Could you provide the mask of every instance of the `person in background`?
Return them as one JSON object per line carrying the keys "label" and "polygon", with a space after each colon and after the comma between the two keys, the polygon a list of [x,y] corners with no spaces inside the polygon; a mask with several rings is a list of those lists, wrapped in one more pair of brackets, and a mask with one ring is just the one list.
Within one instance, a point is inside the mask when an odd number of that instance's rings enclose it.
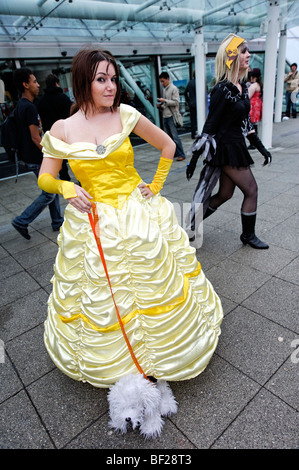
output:
{"label": "person in background", "polygon": [[[146,115],[146,113],[144,105],[138,96],[137,93],[135,93],[133,99],[134,107],[142,114]],[[142,85],[140,81],[137,81],[136,84],[140,89],[140,90],[144,91],[142,89]]]}
{"label": "person in background", "polygon": [[191,138],[195,140],[197,128],[197,119],[196,98],[196,92],[195,75],[195,71],[193,71],[192,78],[188,83],[187,85],[184,93],[186,101],[189,107],[190,112],[191,130]]}
{"label": "person in background", "polygon": [[[248,90],[248,94],[250,101],[250,119],[257,136],[258,134],[258,123],[262,120],[263,103],[262,99],[263,93],[263,84],[262,79],[261,72],[259,68],[253,68],[250,74],[250,78],[251,84]],[[256,149],[251,143],[248,149]]]}
{"label": "person in background", "polygon": [[290,117],[292,111],[292,118],[296,118],[297,114],[296,103],[296,97],[294,100],[294,94],[299,91],[299,73],[297,69],[297,64],[293,63],[290,67],[290,72],[285,76],[284,81],[286,84],[286,117]]}
{"label": "person in background", "polygon": [[162,72],[159,76],[160,82],[164,89],[163,97],[158,98],[158,102],[157,107],[162,109],[163,120],[164,128],[165,132],[172,138],[176,145],[176,150],[174,158],[178,161],[182,161],[186,158],[181,140],[174,122],[173,115],[174,112],[179,111],[179,105],[180,101],[179,96],[179,90],[170,80],[168,72]]}
{"label": "person in background", "polygon": [[[36,107],[33,101],[38,97],[39,91],[39,85],[35,76],[29,68],[23,67],[14,71],[14,82],[22,98],[18,102],[16,108],[16,117],[20,140],[20,158],[25,164],[28,170],[33,172],[38,177],[39,172],[43,156],[41,151],[42,129],[40,118]],[[31,237],[28,231],[28,226],[48,205],[50,213],[53,231],[58,231],[64,220],[61,214],[59,198],[59,194],[51,194],[43,190],[39,197],[34,200],[32,204],[25,209],[22,214],[16,217],[12,221],[12,226],[28,241]]]}
{"label": "person in background", "polygon": [[[53,74],[49,74],[46,78],[46,87],[44,91],[44,95],[40,97],[36,104],[41,118],[43,130],[44,132],[48,131],[57,120],[69,118],[72,103],[68,96],[65,94],[60,86],[59,78]],[[62,167],[59,173],[61,179],[70,181],[71,179],[68,172],[67,161],[63,160]]]}

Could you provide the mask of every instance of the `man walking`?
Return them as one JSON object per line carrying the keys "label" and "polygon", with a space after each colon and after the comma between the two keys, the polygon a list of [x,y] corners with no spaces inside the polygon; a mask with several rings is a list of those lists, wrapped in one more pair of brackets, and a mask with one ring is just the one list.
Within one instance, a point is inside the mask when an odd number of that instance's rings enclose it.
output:
{"label": "man walking", "polygon": [[299,90],[299,73],[297,70],[297,64],[293,63],[290,68],[290,72],[285,76],[284,81],[286,84],[286,116],[289,117],[292,110],[292,118],[296,118],[297,114],[296,105],[296,96]]}
{"label": "man walking", "polygon": [[162,108],[163,122],[164,126],[164,130],[172,139],[176,145],[176,151],[174,157],[177,161],[181,161],[185,159],[185,155],[181,141],[176,127],[174,121],[173,117],[173,113],[179,111],[179,90],[170,80],[168,72],[162,72],[159,76],[160,82],[164,89],[163,98],[158,98],[159,103],[157,106],[158,108]]}
{"label": "man walking", "polygon": [[[14,82],[21,96],[16,108],[16,117],[20,140],[20,159],[25,163],[26,167],[38,177],[39,171],[43,157],[40,144],[42,131],[40,120],[36,107],[33,103],[39,92],[39,85],[36,78],[29,68],[24,67],[14,71]],[[28,232],[28,226],[48,205],[51,218],[51,224],[54,231],[58,231],[63,222],[63,218],[60,211],[59,194],[52,194],[42,191],[41,195],[37,198],[24,210],[22,214],[14,218],[12,222],[13,227],[27,240],[31,238]]]}

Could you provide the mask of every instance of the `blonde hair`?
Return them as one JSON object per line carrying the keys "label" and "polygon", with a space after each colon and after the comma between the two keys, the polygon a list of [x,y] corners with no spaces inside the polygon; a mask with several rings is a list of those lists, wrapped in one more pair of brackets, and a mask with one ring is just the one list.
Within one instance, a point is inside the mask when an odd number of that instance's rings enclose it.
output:
{"label": "blonde hair", "polygon": [[[243,41],[238,48],[238,55],[236,59],[232,63],[230,69],[226,64],[228,57],[226,50],[227,47],[234,37],[240,38],[236,34],[230,33],[222,42],[217,52],[215,62],[215,71],[216,83],[225,80],[232,82],[236,82],[238,78],[239,72],[239,58],[242,47],[244,47],[244,43],[247,41]],[[247,70],[245,70],[243,74],[238,79],[242,79],[247,77]]]}

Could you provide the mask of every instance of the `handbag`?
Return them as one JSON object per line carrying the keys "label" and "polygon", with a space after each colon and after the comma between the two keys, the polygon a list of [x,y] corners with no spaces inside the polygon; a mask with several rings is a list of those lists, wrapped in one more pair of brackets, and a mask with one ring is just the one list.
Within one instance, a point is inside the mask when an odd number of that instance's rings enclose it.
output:
{"label": "handbag", "polygon": [[170,107],[171,112],[173,116],[174,123],[177,128],[179,128],[183,127],[183,118],[180,112],[179,111],[175,111],[173,112]]}

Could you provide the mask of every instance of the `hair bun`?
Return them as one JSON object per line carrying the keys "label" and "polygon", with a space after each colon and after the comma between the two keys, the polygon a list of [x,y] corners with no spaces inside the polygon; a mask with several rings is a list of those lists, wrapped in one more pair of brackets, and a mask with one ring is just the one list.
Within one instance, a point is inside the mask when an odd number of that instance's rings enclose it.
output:
{"label": "hair bun", "polygon": [[253,68],[251,72],[250,71],[250,75],[254,77],[258,77],[261,76],[261,72],[260,68]]}

